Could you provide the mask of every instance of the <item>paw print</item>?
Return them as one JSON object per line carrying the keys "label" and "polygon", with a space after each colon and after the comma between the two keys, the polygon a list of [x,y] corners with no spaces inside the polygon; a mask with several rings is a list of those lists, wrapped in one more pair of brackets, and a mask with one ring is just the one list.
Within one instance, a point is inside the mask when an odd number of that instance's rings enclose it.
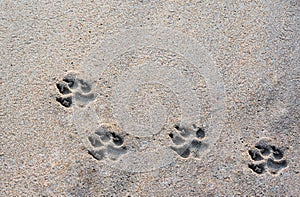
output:
{"label": "paw print", "polygon": [[193,157],[197,159],[199,159],[202,153],[206,151],[208,147],[208,144],[202,142],[202,141],[205,137],[205,131],[199,127],[195,126],[197,125],[192,125],[192,127],[191,128],[175,125],[175,129],[176,131],[169,134],[169,136],[171,139],[173,144],[170,148],[174,151],[182,158],[188,158]]}
{"label": "paw print", "polygon": [[110,131],[106,128],[102,126],[96,130],[95,134],[88,137],[89,142],[92,147],[92,149],[88,151],[88,153],[98,160],[102,160],[106,158],[106,157],[111,160],[115,161],[117,160],[123,155],[127,153],[127,147],[123,145],[124,141],[124,139],[122,136]]}
{"label": "paw print", "polygon": [[283,160],[284,155],[284,151],[281,149],[273,145],[270,145],[269,141],[265,139],[261,139],[260,141],[256,143],[254,147],[248,151],[248,153],[253,163],[249,163],[248,166],[252,171],[258,174],[262,174],[268,172],[271,174],[277,174],[282,170],[287,167],[287,162],[284,158]]}
{"label": "paw print", "polygon": [[92,88],[91,84],[82,79],[78,79],[74,74],[68,73],[63,79],[63,80],[57,83],[56,86],[60,94],[56,99],[56,101],[60,103],[63,106],[69,108],[74,102],[77,106],[81,107],[85,107],[90,102],[95,100],[95,96],[96,97],[94,93],[90,93],[92,89]]}

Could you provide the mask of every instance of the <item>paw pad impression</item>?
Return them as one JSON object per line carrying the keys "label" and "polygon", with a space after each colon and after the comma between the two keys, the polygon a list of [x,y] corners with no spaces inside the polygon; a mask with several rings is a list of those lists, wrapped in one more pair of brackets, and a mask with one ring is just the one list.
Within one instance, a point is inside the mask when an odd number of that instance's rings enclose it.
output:
{"label": "paw pad impression", "polygon": [[197,125],[192,125],[190,128],[177,125],[175,125],[175,129],[176,131],[169,134],[169,136],[171,139],[173,144],[170,148],[174,151],[182,158],[188,158],[193,157],[197,159],[199,159],[202,153],[203,152],[207,150],[208,146],[208,144],[202,142],[202,141],[205,137],[205,132],[202,128],[195,126]]}
{"label": "paw pad impression", "polygon": [[261,139],[255,145],[252,149],[248,150],[248,153],[250,157],[252,162],[248,164],[248,167],[254,172],[258,174],[263,174],[267,172],[271,174],[277,174],[287,167],[287,162],[284,158],[283,160],[284,154],[284,153],[283,149],[279,148],[274,145],[270,145],[270,142],[265,139]]}
{"label": "paw pad impression", "polygon": [[59,96],[57,98],[56,96],[56,101],[60,103],[63,106],[67,108],[71,107],[71,105],[75,103],[78,107],[84,107],[89,103],[94,100],[95,100],[96,97],[94,93],[91,93],[92,88],[91,84],[82,79],[77,78],[74,74],[69,73],[64,77],[62,81],[59,81],[56,85],[56,87],[59,92]]}
{"label": "paw pad impression", "polygon": [[102,126],[95,131],[95,134],[88,137],[89,142],[92,147],[88,152],[91,155],[96,159],[98,160],[102,160],[106,158],[107,158],[114,161],[117,160],[123,155],[127,153],[127,147],[123,145],[124,141],[124,138],[120,135],[114,132],[110,131],[109,130],[109,129]]}

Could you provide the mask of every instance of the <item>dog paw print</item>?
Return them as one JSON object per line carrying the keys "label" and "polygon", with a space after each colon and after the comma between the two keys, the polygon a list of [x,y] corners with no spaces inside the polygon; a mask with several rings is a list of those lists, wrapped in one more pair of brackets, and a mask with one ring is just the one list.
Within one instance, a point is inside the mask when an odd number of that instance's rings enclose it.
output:
{"label": "dog paw print", "polygon": [[123,145],[124,141],[124,138],[120,135],[110,131],[107,128],[101,127],[95,131],[94,135],[89,136],[88,139],[91,146],[92,148],[87,152],[94,158],[98,160],[103,160],[106,158],[110,159],[110,160],[114,161],[118,160],[121,156],[127,153],[127,147]]}
{"label": "dog paw print", "polygon": [[277,174],[287,167],[287,162],[284,158],[284,153],[283,149],[279,148],[274,145],[270,145],[269,141],[265,139],[261,139],[260,141],[256,143],[254,147],[248,151],[248,153],[253,163],[249,163],[248,166],[252,171],[258,174],[263,174],[267,172],[274,175]]}
{"label": "dog paw print", "polygon": [[177,125],[175,125],[175,131],[170,133],[169,136],[170,137],[172,141],[172,145],[169,147],[174,151],[182,158],[188,158],[192,157],[196,159],[199,159],[202,153],[206,151],[209,145],[203,142],[202,142],[205,137],[205,131],[199,127],[195,126],[197,125],[192,125],[192,127],[190,128],[185,127]]}
{"label": "dog paw print", "polygon": [[56,86],[59,92],[59,96],[57,98],[56,96],[56,101],[60,103],[63,106],[67,108],[71,107],[71,106],[74,102],[77,106],[81,107],[85,107],[90,102],[95,100],[95,96],[96,97],[94,93],[91,93],[92,88],[91,84],[82,79],[77,78],[74,74],[68,73],[63,79],[63,80],[57,83]]}

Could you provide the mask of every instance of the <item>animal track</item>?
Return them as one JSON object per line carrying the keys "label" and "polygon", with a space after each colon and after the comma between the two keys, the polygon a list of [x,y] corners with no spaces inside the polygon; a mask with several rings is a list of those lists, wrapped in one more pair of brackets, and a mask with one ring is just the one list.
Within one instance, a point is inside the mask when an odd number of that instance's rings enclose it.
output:
{"label": "animal track", "polygon": [[275,175],[288,166],[287,162],[284,158],[283,160],[284,155],[284,151],[281,149],[273,145],[270,145],[268,141],[264,139],[261,139],[260,141],[256,143],[254,147],[248,151],[248,153],[253,163],[249,163],[248,166],[252,171],[258,174],[262,174],[268,172]]}
{"label": "animal track", "polygon": [[74,74],[68,73],[63,79],[63,80],[57,83],[56,86],[60,94],[56,99],[56,101],[60,103],[63,106],[69,108],[74,102],[77,106],[82,107],[84,107],[89,103],[94,100],[95,100],[95,96],[96,97],[94,93],[90,93],[92,89],[92,87],[89,83],[82,79],[78,79]]}
{"label": "animal track", "polygon": [[102,160],[106,158],[107,158],[114,161],[117,160],[123,155],[127,153],[127,147],[123,145],[124,141],[124,138],[114,132],[109,131],[108,129],[102,126],[96,130],[94,135],[88,137],[88,139],[92,147],[92,149],[87,151],[89,152],[88,153],[98,160]]}
{"label": "animal track", "polygon": [[176,131],[169,134],[169,136],[172,140],[173,144],[170,148],[174,151],[182,158],[188,158],[193,157],[197,159],[199,159],[201,155],[201,153],[208,149],[208,144],[202,142],[202,141],[205,137],[205,131],[199,127],[195,126],[197,125],[192,125],[192,128],[182,127],[184,126],[175,125],[175,129]]}

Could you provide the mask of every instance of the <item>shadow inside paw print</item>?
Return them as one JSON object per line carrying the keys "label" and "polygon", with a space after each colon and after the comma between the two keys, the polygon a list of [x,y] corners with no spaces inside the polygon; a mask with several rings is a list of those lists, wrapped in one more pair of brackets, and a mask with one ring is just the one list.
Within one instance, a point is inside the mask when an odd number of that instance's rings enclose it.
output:
{"label": "shadow inside paw print", "polygon": [[94,135],[88,137],[88,139],[92,147],[92,149],[88,151],[88,153],[98,160],[102,160],[106,158],[107,158],[114,161],[117,160],[123,155],[127,153],[127,147],[123,145],[124,141],[124,138],[114,132],[112,132],[107,129],[103,127],[99,127],[96,131]]}
{"label": "shadow inside paw print", "polygon": [[197,159],[199,159],[202,153],[207,150],[208,146],[208,144],[202,142],[202,141],[205,137],[205,131],[193,124],[191,128],[189,128],[177,125],[175,125],[175,129],[176,131],[169,134],[169,136],[171,139],[173,144],[170,148],[174,151],[182,158],[188,158],[193,157]]}
{"label": "shadow inside paw print", "polygon": [[89,103],[94,100],[95,100],[95,96],[96,97],[94,93],[91,93],[92,87],[89,83],[82,79],[78,79],[74,74],[68,73],[63,79],[63,80],[57,83],[56,86],[60,94],[56,99],[56,101],[60,103],[63,106],[69,108],[74,102],[77,106],[81,107],[84,107]]}
{"label": "shadow inside paw print", "polygon": [[248,153],[253,163],[249,163],[248,166],[252,171],[258,174],[262,174],[266,172],[268,172],[272,174],[277,174],[282,170],[288,166],[287,161],[283,159],[284,155],[284,151],[281,149],[273,145],[270,145],[269,141],[265,139],[261,139],[260,141],[256,143],[254,147],[248,151]]}

